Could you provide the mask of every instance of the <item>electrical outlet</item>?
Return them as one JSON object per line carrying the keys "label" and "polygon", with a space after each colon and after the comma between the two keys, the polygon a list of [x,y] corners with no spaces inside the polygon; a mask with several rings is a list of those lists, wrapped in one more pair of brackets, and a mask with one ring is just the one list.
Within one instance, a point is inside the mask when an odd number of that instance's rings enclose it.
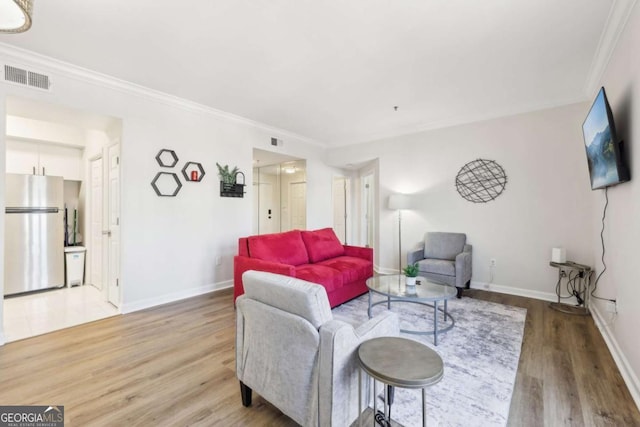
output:
{"label": "electrical outlet", "polygon": [[215,259],[215,264],[216,266],[220,266],[222,263],[222,258],[221,256],[217,256]]}
{"label": "electrical outlet", "polygon": [[494,258],[490,259],[490,267],[496,267],[496,260],[497,259]]}

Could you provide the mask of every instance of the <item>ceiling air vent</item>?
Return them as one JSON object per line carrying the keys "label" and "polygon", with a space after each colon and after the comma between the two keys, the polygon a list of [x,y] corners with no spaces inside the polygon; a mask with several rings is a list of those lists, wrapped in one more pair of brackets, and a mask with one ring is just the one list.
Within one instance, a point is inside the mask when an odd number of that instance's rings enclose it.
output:
{"label": "ceiling air vent", "polygon": [[49,76],[8,65],[4,65],[4,81],[44,90],[50,90],[51,83]]}

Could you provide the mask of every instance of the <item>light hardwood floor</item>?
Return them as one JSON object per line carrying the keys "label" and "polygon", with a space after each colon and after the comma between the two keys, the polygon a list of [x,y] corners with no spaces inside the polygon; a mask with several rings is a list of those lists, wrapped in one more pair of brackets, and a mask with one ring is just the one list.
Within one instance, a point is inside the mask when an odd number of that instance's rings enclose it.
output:
{"label": "light hardwood floor", "polygon": [[[214,425],[287,426],[296,424],[254,393],[252,408],[242,408],[238,383],[234,371],[234,343],[235,321],[231,290],[226,290],[143,311],[107,319],[0,346],[0,405],[65,405],[66,426],[155,426]],[[524,307],[528,310],[522,351],[510,413],[509,426],[640,426],[640,415],[591,317],[571,316],[551,310],[545,302],[525,298],[472,290],[464,294],[471,297]]]}

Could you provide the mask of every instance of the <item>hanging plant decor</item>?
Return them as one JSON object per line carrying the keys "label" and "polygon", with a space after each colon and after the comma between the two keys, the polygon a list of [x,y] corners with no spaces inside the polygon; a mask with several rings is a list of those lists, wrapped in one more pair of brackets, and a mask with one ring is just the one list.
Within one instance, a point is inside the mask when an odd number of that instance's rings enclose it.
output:
{"label": "hanging plant decor", "polygon": [[495,199],[504,191],[507,181],[507,177],[504,170],[499,164],[492,160],[482,159],[477,159],[466,164],[461,168],[456,177],[455,181],[456,189],[463,198],[474,203],[485,203]]}
{"label": "hanging plant decor", "polygon": [[[221,197],[238,197],[242,198],[244,196],[245,178],[243,173],[236,167],[230,170],[228,165],[222,166],[220,164],[216,163],[219,172],[220,184],[220,193]],[[237,180],[238,175],[242,176],[242,183],[238,183]]]}

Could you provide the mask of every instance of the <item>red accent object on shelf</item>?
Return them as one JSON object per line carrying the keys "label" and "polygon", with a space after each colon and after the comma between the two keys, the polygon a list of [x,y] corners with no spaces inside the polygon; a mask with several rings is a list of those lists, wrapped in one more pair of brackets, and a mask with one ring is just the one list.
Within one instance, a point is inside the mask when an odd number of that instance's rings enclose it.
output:
{"label": "red accent object on shelf", "polygon": [[192,172],[191,170],[191,181],[198,181],[198,172],[197,170],[193,170]]}

